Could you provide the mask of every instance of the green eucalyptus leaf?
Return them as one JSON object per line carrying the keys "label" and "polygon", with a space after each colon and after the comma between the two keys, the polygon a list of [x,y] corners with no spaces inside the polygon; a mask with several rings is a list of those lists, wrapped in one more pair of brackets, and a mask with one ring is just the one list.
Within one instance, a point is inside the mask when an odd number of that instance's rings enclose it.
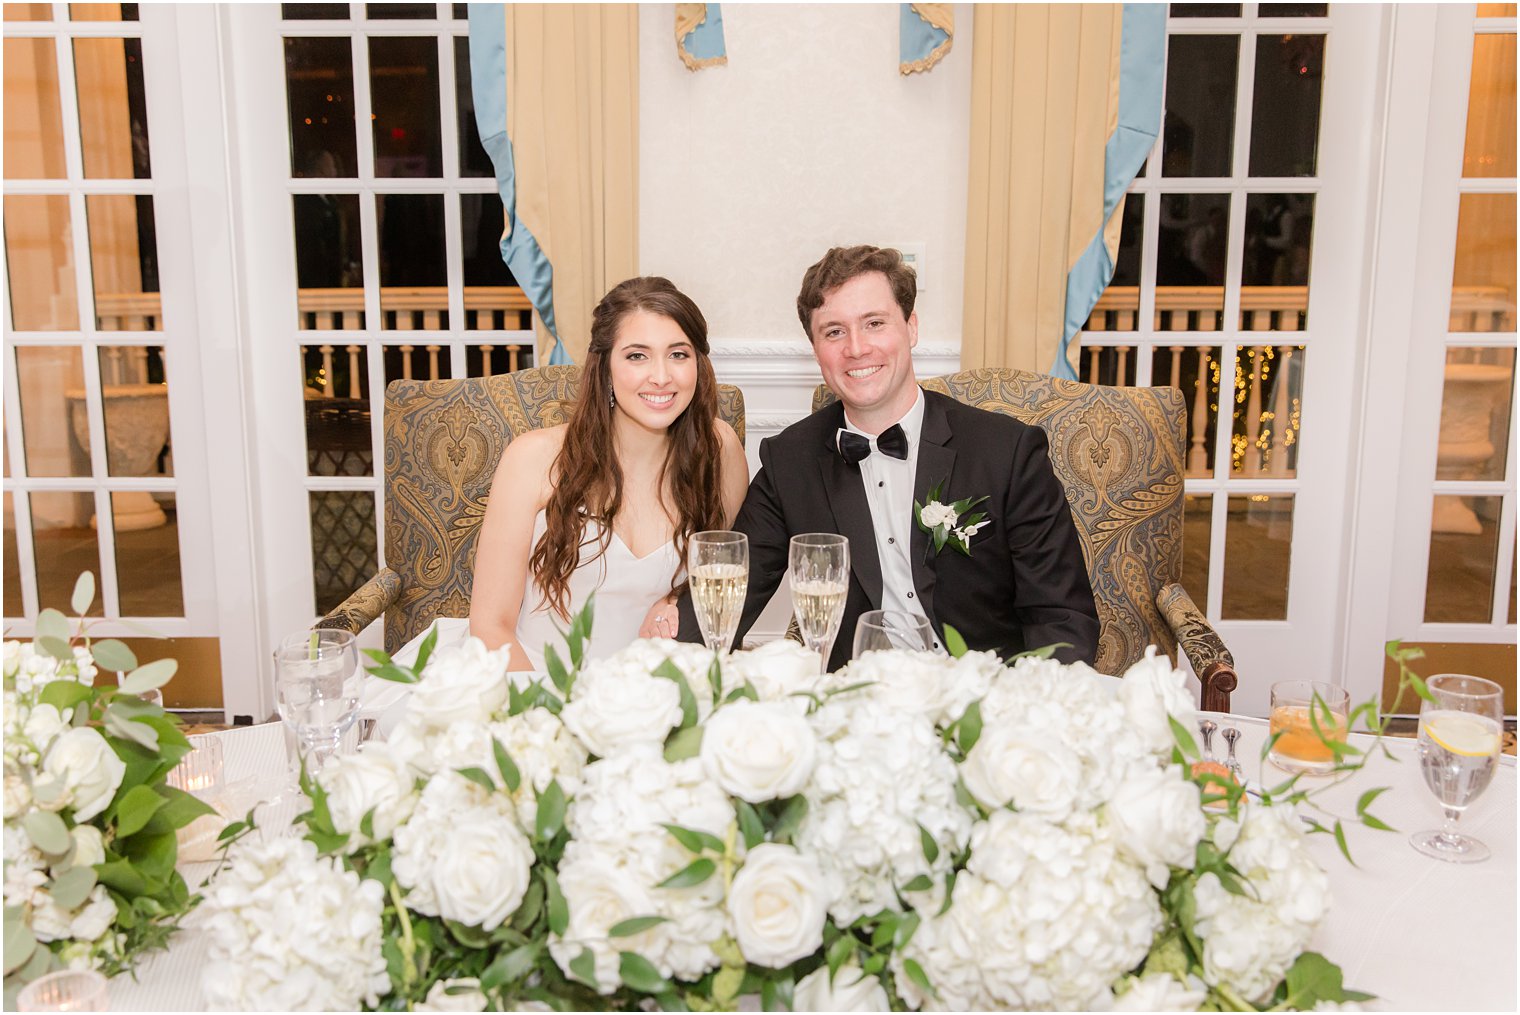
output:
{"label": "green eucalyptus leaf", "polygon": [[106,639],[91,643],[90,651],[97,664],[104,669],[125,672],[135,669],[139,665],[134,652],[122,641],[115,639]]}
{"label": "green eucalyptus leaf", "polygon": [[563,827],[566,811],[566,799],[559,783],[555,780],[550,782],[543,792],[539,794],[535,824],[537,837],[540,841],[548,842],[554,838]]}
{"label": "green eucalyptus leaf", "polygon": [[46,608],[39,612],[34,628],[34,640],[45,638],[57,639],[66,643],[71,639],[71,633],[69,621],[61,611],[53,608]]}
{"label": "green eucalyptus leaf", "polygon": [[30,813],[22,820],[22,825],[33,845],[46,854],[53,856],[61,856],[67,854],[72,847],[73,842],[67,827],[61,817],[55,812],[38,810]]}
{"label": "green eucalyptus leaf", "polygon": [[493,753],[495,761],[504,783],[509,792],[515,793],[521,785],[521,774],[505,747],[499,740],[493,737]]}
{"label": "green eucalyptus leaf", "polygon": [[651,994],[657,994],[671,989],[671,983],[661,975],[656,967],[648,960],[634,952],[620,952],[620,976],[625,985],[636,991]]}
{"label": "green eucalyptus leaf", "polygon": [[570,961],[569,972],[571,976],[595,990],[599,990],[598,984],[595,973],[595,958],[592,952],[588,949],[583,948],[580,954]]}
{"label": "green eucalyptus leaf", "polygon": [[919,874],[902,886],[901,891],[910,892],[926,891],[933,887],[933,882],[929,875],[925,874]]}
{"label": "green eucalyptus leaf", "polygon": [[502,954],[489,965],[480,977],[480,986],[483,991],[493,991],[506,984],[520,980],[532,970],[540,954],[542,945],[535,943],[529,943]]}
{"label": "green eucalyptus leaf", "polygon": [[436,620],[430,627],[429,631],[420,646],[411,668],[414,672],[420,675],[432,655],[438,639],[439,629]]}
{"label": "green eucalyptus leaf", "polygon": [[685,888],[694,886],[705,882],[716,871],[716,865],[712,859],[700,858],[658,883],[657,888]]}
{"label": "green eucalyptus leaf", "polygon": [[788,839],[796,832],[808,811],[808,801],[801,793],[787,799],[782,808],[780,816],[772,829],[772,841]]}
{"label": "green eucalyptus leaf", "polygon": [[157,810],[165,804],[166,800],[147,785],[139,785],[133,787],[124,794],[116,806],[116,833],[118,838],[126,838],[133,835],[145,826]]}
{"label": "green eucalyptus leaf", "polygon": [[121,739],[135,742],[147,750],[156,752],[158,748],[158,731],[153,727],[143,722],[123,719],[118,715],[108,711],[104,718],[104,727],[107,732]]}
{"label": "green eucalyptus leaf", "polygon": [[[4,972],[6,977],[29,961],[37,949],[37,942],[31,931],[19,920],[13,925],[8,913],[12,907],[7,907],[7,916],[4,937]],[[8,1010],[13,1006],[7,1004]]]}
{"label": "green eucalyptus leaf", "polygon": [[746,849],[751,849],[765,841],[765,831],[762,820],[753,805],[744,800],[736,800],[736,810],[740,832],[744,837]]}
{"label": "green eucalyptus leaf", "polygon": [[44,654],[62,662],[75,662],[75,657],[68,641],[48,635],[34,637],[34,646]]}
{"label": "green eucalyptus leaf", "polygon": [[904,971],[912,982],[928,995],[937,999],[938,995],[921,966],[915,959],[907,958],[904,962]]}
{"label": "green eucalyptus leaf", "polygon": [[1011,663],[1020,658],[1028,658],[1047,659],[1052,657],[1058,649],[1074,647],[1070,643],[1058,642],[1021,652],[1009,657],[1007,662]]}
{"label": "green eucalyptus leaf", "polygon": [[121,682],[120,689],[125,694],[140,694],[162,687],[172,678],[177,670],[178,662],[172,659],[159,659],[140,666],[127,675]]}
{"label": "green eucalyptus leaf", "polygon": [[554,873],[545,866],[540,868],[547,892],[547,902],[548,924],[552,933],[563,936],[568,926],[569,916],[568,906]]}
{"label": "green eucalyptus leaf", "polygon": [[940,850],[933,836],[920,823],[918,827],[920,834],[922,852],[927,862],[932,866],[938,858]]}
{"label": "green eucalyptus leaf", "polygon": [[725,852],[725,845],[721,839],[709,833],[672,824],[662,824],[663,828],[669,832],[682,846],[692,853],[700,853],[705,849],[709,849],[721,855]]}
{"label": "green eucalyptus leaf", "polygon": [[652,671],[652,675],[673,681],[678,686],[682,716],[679,728],[684,729],[697,725],[698,715],[695,697],[684,674],[672,660],[667,659]]}
{"label": "green eucalyptus leaf", "polygon": [[568,671],[556,650],[551,645],[544,648],[545,667],[555,687],[563,694],[568,696],[571,685]]}
{"label": "green eucalyptus leaf", "polygon": [[674,731],[666,740],[664,751],[665,761],[672,763],[699,755],[703,734],[703,727],[698,724]]}
{"label": "green eucalyptus leaf", "polygon": [[41,703],[50,704],[62,712],[91,697],[95,693],[92,687],[73,680],[53,680],[42,688],[38,699]]}
{"label": "green eucalyptus leaf", "polygon": [[96,591],[96,584],[94,574],[87,570],[79,575],[71,597],[71,607],[74,613],[79,616],[84,616],[94,602]]}
{"label": "green eucalyptus leaf", "polygon": [[479,767],[467,766],[456,770],[459,775],[480,786],[488,792],[494,793],[497,787],[489,774]]}
{"label": "green eucalyptus leaf", "polygon": [[968,652],[969,648],[960,632],[949,624],[945,624],[943,629],[946,648],[952,658],[960,658]]}
{"label": "green eucalyptus leaf", "polygon": [[98,879],[95,870],[89,866],[74,866],[58,875],[47,887],[56,905],[62,910],[72,910],[84,903],[97,883]]}
{"label": "green eucalyptus leaf", "polygon": [[980,699],[969,704],[957,724],[956,740],[963,754],[969,754],[980,738],[983,727],[983,721],[980,704]]}
{"label": "green eucalyptus leaf", "polygon": [[1195,739],[1191,732],[1173,716],[1168,715],[1168,721],[1172,731],[1175,743],[1185,758],[1196,760],[1201,756]]}
{"label": "green eucalyptus leaf", "polygon": [[661,923],[669,921],[667,917],[661,916],[642,916],[624,920],[614,925],[608,931],[606,935],[610,938],[633,936]]}

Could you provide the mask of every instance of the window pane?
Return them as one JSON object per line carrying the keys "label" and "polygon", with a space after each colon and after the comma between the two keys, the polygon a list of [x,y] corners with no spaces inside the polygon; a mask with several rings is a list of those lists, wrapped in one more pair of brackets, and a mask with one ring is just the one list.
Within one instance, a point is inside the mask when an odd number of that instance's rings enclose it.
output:
{"label": "window pane", "polygon": [[3,615],[7,618],[21,618],[24,612],[15,517],[15,505],[12,493],[6,490],[3,495]]}
{"label": "window pane", "polygon": [[[3,170],[5,179],[60,179],[66,176],[56,54],[53,41],[47,38],[5,38],[4,43],[4,123]],[[6,5],[8,20],[11,6],[44,6],[40,5]]]}
{"label": "window pane", "polygon": [[[3,19],[8,22],[13,21],[28,22],[51,21],[52,5],[47,3],[4,3],[3,8]],[[5,59],[9,62],[9,51]],[[7,83],[7,91],[10,89]]]}
{"label": "window pane", "polygon": [[374,37],[369,40],[375,167],[376,177],[442,177],[438,55],[436,39],[429,37]]}
{"label": "window pane", "polygon": [[1231,472],[1241,477],[1290,477],[1296,475],[1296,463],[1299,450],[1304,346],[1241,347],[1237,352],[1231,456]]}
{"label": "window pane", "polygon": [[1294,502],[1293,495],[1255,494],[1230,496],[1228,501],[1221,619],[1285,620],[1287,615]]}
{"label": "window pane", "polygon": [[288,20],[348,20],[351,8],[345,3],[287,3],[281,5],[283,19]]}
{"label": "window pane", "polygon": [[1133,387],[1135,382],[1135,370],[1138,354],[1133,346],[1107,346],[1085,345],[1080,348],[1080,362],[1079,379],[1091,384]]}
{"label": "window pane", "polygon": [[1516,176],[1516,38],[1514,34],[1492,35],[1475,35],[1463,169],[1464,177],[1510,177]]}
{"label": "window pane", "polygon": [[15,349],[17,376],[22,414],[22,433],[27,475],[37,477],[90,476],[91,456],[81,351],[77,346],[20,346]]}
{"label": "window pane", "polygon": [[440,194],[376,195],[380,241],[381,305],[384,328],[397,330],[442,329],[448,327],[447,278],[444,231],[444,197]]}
{"label": "window pane", "polygon": [[179,535],[172,493],[112,492],[112,499],[119,608],[123,616],[156,617],[178,617],[184,615]]}
{"label": "window pane", "polygon": [[138,4],[104,3],[80,3],[69,5],[69,16],[72,21],[138,21]]}
{"label": "window pane", "polygon": [[1160,196],[1156,273],[1156,331],[1216,331],[1222,326],[1229,219],[1229,194],[1169,194]]}
{"label": "window pane", "polygon": [[148,131],[140,39],[82,38],[73,41],[84,173],[87,178],[149,178],[151,174]]}
{"label": "window pane", "polygon": [[1122,214],[1121,229],[1113,278],[1097,302],[1084,328],[1088,332],[1115,331],[1136,331],[1139,302],[1140,264],[1142,245],[1145,195],[1132,193],[1125,196]]}
{"label": "window pane", "polygon": [[417,380],[447,379],[452,376],[450,352],[447,346],[438,343],[389,345],[383,347],[385,378],[387,384],[396,379]]}
{"label": "window pane", "polygon": [[531,341],[525,344],[515,343],[487,343],[466,347],[466,364],[467,376],[495,376],[535,366]]}
{"label": "window pane", "polygon": [[494,177],[494,168],[481,142],[474,107],[468,37],[461,36],[454,39],[455,51],[455,83],[458,126],[460,175],[464,177]]}
{"label": "window pane", "polygon": [[352,51],[347,37],[289,38],[284,39],[287,95],[290,131],[292,176],[299,178],[355,177],[357,171],[357,148],[354,124]]}
{"label": "window pane", "polygon": [[504,227],[503,209],[499,196],[492,194],[461,194],[461,207],[465,324],[467,330],[531,330],[531,306],[501,257],[499,243]]}
{"label": "window pane", "polygon": [[451,4],[453,18],[457,20],[466,20],[468,16],[467,4],[457,3]]}
{"label": "window pane", "polygon": [[1429,623],[1489,623],[1491,618],[1502,497],[1471,497],[1436,495],[1433,506],[1424,620]]}
{"label": "window pane", "polygon": [[1460,199],[1450,321],[1450,331],[1514,331],[1516,298],[1516,194],[1463,194]]}
{"label": "window pane", "polygon": [[1328,13],[1328,4],[1322,3],[1264,3],[1259,5],[1258,12],[1259,17],[1325,17]]}
{"label": "window pane", "polygon": [[1201,176],[1210,177],[1231,175],[1238,62],[1238,35],[1173,35],[1168,40],[1166,107],[1163,146],[1163,175],[1169,177]]}
{"label": "window pane", "polygon": [[1214,472],[1214,455],[1219,398],[1221,351],[1219,347],[1172,346],[1155,349],[1152,362],[1152,383],[1179,388],[1187,404],[1187,477],[1210,477]]}
{"label": "window pane", "polygon": [[1510,412],[1516,352],[1512,349],[1449,348],[1445,366],[1436,478],[1442,480],[1503,480],[1508,457]]}
{"label": "window pane", "polygon": [[153,199],[147,195],[89,195],[86,200],[97,326],[103,330],[158,330],[162,329]]}
{"label": "window pane", "polygon": [[1247,196],[1244,247],[1242,263],[1241,329],[1251,331],[1302,331],[1306,328],[1314,209],[1314,194],[1253,194]]}
{"label": "window pane", "polygon": [[173,476],[168,393],[162,346],[106,346],[99,349],[99,358],[109,475],[114,476]]}
{"label": "window pane", "polygon": [[366,348],[358,344],[303,346],[303,385],[309,475],[360,476],[373,475],[373,458]]}
{"label": "window pane", "polygon": [[27,196],[7,194],[4,198],[4,232],[10,287],[12,326],[17,331],[50,331],[73,330],[79,327],[69,202],[66,195]]}
{"label": "window pane", "polygon": [[[80,573],[88,569],[99,578],[101,573],[99,546],[94,517],[95,497],[88,492],[31,492],[30,499],[39,608],[56,608],[72,616],[70,604],[74,586]],[[103,597],[97,595],[87,615],[100,617],[103,613]]]}
{"label": "window pane", "polygon": [[324,615],[339,605],[378,571],[375,499],[371,491],[315,491],[310,493],[310,517],[314,572],[314,590],[317,612]]}
{"label": "window pane", "polygon": [[359,196],[351,195],[293,195],[293,203],[300,325],[303,329],[362,329],[365,325]]}
{"label": "window pane", "polygon": [[1183,529],[1183,558],[1181,583],[1200,610],[1206,612],[1209,582],[1212,519],[1212,495],[1185,495],[1184,500]]}
{"label": "window pane", "polygon": [[1169,15],[1174,18],[1219,17],[1239,17],[1241,13],[1241,4],[1204,3],[1174,3],[1169,6]]}
{"label": "window pane", "polygon": [[1258,36],[1251,127],[1250,176],[1315,176],[1325,44],[1324,35]]}
{"label": "window pane", "polygon": [[431,19],[437,17],[437,5],[430,3],[366,3],[366,16],[371,19]]}

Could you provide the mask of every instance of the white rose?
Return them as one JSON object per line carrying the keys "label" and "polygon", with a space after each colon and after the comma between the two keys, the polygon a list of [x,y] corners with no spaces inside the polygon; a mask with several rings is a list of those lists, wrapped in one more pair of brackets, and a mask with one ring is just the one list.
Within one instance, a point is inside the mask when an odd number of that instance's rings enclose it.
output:
{"label": "white rose", "polygon": [[491,932],[520,906],[529,884],[534,855],[526,838],[513,821],[493,816],[458,822],[449,830],[442,851],[438,854],[433,878],[440,916]]}
{"label": "white rose", "polygon": [[986,808],[997,809],[1012,803],[1019,811],[1042,814],[1057,822],[1071,812],[1081,785],[1082,769],[1081,760],[1053,734],[1015,724],[1000,724],[984,730],[962,765],[961,772],[968,790]]}
{"label": "white rose", "polygon": [[23,732],[25,736],[39,752],[45,752],[51,743],[67,726],[66,720],[52,704],[40,703],[33,707],[26,721]]}
{"label": "white rose", "polygon": [[413,1010],[421,1012],[484,1012],[487,1008],[488,1000],[479,987],[479,979],[471,977],[440,980],[435,983],[422,1003],[414,1005]]}
{"label": "white rose", "polygon": [[1130,729],[1139,737],[1147,750],[1158,756],[1169,756],[1175,742],[1168,717],[1174,718],[1190,731],[1196,727],[1197,710],[1183,673],[1173,669],[1166,657],[1157,653],[1155,646],[1149,646],[1145,658],[1136,663],[1124,674],[1118,696],[1125,710]]}
{"label": "white rose", "polygon": [[779,702],[758,703],[743,699],[722,707],[704,726],[700,755],[706,773],[726,791],[753,804],[788,797],[801,791],[812,773],[817,755],[816,738],[806,718],[788,705]]}
{"label": "white rose", "polygon": [[105,862],[105,851],[102,833],[92,825],[77,825],[70,832],[75,847],[71,863],[75,866],[92,866]]}
{"label": "white rose", "polygon": [[829,904],[822,874],[814,861],[790,847],[767,842],[750,851],[743,866],[730,887],[728,905],[740,949],[749,962],[777,969],[815,952],[822,944],[822,933]]}
{"label": "white rose", "polygon": [[1116,996],[1111,1010],[1118,1012],[1151,1012],[1196,1011],[1207,997],[1207,987],[1196,977],[1189,977],[1186,984],[1169,973],[1154,973],[1139,977],[1129,977],[1124,991]]}
{"label": "white rose", "polygon": [[44,774],[62,784],[64,806],[73,806],[75,822],[86,822],[104,810],[113,798],[124,776],[126,767],[98,731],[90,727],[77,727],[69,730],[57,737],[45,757],[42,768]]}
{"label": "white rose", "polygon": [[921,509],[920,519],[924,525],[932,529],[942,525],[953,526],[958,519],[958,513],[951,507],[936,501],[932,501]]}
{"label": "white rose", "polygon": [[[412,772],[381,742],[367,744],[356,754],[338,756],[319,773],[318,781],[326,792],[329,811],[336,831],[349,836],[346,851],[351,853],[371,842],[388,839],[397,827],[409,817],[417,801]],[[372,812],[371,829],[374,838],[367,837],[360,831],[365,815]]]}
{"label": "white rose", "polygon": [[95,941],[108,932],[117,914],[117,908],[104,886],[97,885],[91,893],[87,901],[72,917],[69,927],[70,936],[78,941]]}
{"label": "white rose", "polygon": [[595,755],[606,757],[623,747],[641,743],[661,744],[682,718],[679,687],[674,681],[651,676],[648,670],[633,662],[622,664],[605,660],[591,663],[577,678],[572,701],[564,708],[561,717],[568,728]]}
{"label": "white rose", "polygon": [[507,702],[509,685],[506,671],[510,658],[510,649],[506,647],[490,652],[478,638],[470,637],[461,642],[441,647],[430,657],[419,683],[413,685],[408,711],[429,726],[443,727],[460,720],[485,717],[501,708]]}
{"label": "white rose", "polygon": [[864,1012],[885,1012],[891,1010],[887,994],[879,978],[864,975],[858,966],[852,964],[841,967],[830,984],[828,966],[821,967],[802,979],[795,987],[793,1011]]}
{"label": "white rose", "polygon": [[1169,879],[1171,867],[1193,869],[1197,844],[1207,831],[1207,821],[1202,811],[1198,786],[1183,778],[1180,767],[1172,766],[1167,769],[1136,769],[1120,784],[1108,805],[1108,814],[1117,831],[1121,850],[1145,868],[1149,881],[1158,889],[1164,888]]}
{"label": "white rose", "polygon": [[[787,699],[795,692],[811,690],[820,678],[818,653],[788,639],[779,639],[730,656],[725,666],[726,681],[739,686],[748,681],[764,701]],[[796,698],[790,700],[805,708],[805,699]]]}

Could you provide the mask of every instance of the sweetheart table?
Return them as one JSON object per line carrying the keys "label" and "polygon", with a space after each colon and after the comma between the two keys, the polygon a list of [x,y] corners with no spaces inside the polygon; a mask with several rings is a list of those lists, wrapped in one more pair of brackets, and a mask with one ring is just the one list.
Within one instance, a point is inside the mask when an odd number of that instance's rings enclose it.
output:
{"label": "sweetheart table", "polygon": [[[1369,787],[1388,785],[1393,790],[1379,798],[1375,812],[1399,833],[1380,832],[1347,822],[1347,838],[1356,866],[1347,862],[1328,835],[1313,836],[1312,849],[1331,879],[1333,906],[1311,945],[1342,967],[1348,985],[1380,996],[1367,1007],[1391,1010],[1516,1010],[1516,759],[1504,756],[1491,784],[1463,818],[1460,829],[1485,841],[1494,853],[1488,862],[1472,865],[1448,864],[1419,855],[1406,843],[1409,833],[1440,826],[1440,809],[1421,779],[1414,740],[1389,739],[1393,762],[1377,753],[1358,777],[1325,793],[1325,806],[1340,816],[1354,815],[1356,798]],[[109,991],[113,1011],[205,1010],[199,978],[205,959],[204,945],[193,928],[182,930],[169,950],[149,957],[139,968],[136,983],[127,975],[111,981]],[[227,784],[246,779],[278,780],[285,758],[283,734],[278,723],[217,733],[223,741]],[[1284,778],[1258,756],[1268,733],[1265,719],[1213,714],[1217,722],[1241,728],[1240,755],[1249,784],[1259,784],[1265,766],[1269,785]],[[194,887],[214,870],[213,864],[186,864],[181,868]]]}

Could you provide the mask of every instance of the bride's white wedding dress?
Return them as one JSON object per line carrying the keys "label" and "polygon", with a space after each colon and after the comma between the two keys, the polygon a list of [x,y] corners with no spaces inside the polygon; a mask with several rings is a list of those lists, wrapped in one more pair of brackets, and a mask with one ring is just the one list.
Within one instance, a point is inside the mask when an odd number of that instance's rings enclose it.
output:
{"label": "bride's white wedding dress", "polygon": [[[586,651],[586,659],[608,656],[634,640],[651,606],[671,591],[672,578],[682,566],[671,540],[642,557],[636,557],[614,531],[605,553],[599,559],[591,560],[599,544],[601,532],[595,522],[588,522],[581,562],[569,580],[570,614],[572,618],[595,593],[595,608],[592,635]],[[535,670],[544,671],[544,647],[551,644],[568,664],[567,651],[559,631],[568,625],[548,609],[530,571],[526,578],[515,638]],[[467,618],[441,618],[436,623],[439,647],[464,640],[470,631]],[[423,631],[393,656],[397,662],[410,665],[428,632]],[[535,546],[546,530],[545,512],[537,512],[531,544]],[[380,681],[375,690],[377,694],[387,690]]]}

